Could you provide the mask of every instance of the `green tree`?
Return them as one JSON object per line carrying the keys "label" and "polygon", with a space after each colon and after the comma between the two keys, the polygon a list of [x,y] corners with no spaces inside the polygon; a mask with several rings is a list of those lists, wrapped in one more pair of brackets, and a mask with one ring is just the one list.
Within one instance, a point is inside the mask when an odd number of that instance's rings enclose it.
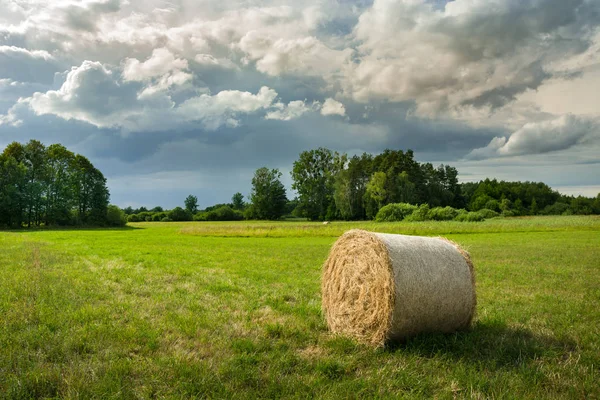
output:
{"label": "green tree", "polygon": [[24,194],[24,189],[27,171],[25,166],[17,161],[14,157],[3,154],[0,154],[0,226],[17,227],[21,227],[24,217],[24,207],[25,203]]}
{"label": "green tree", "polygon": [[530,214],[533,215],[537,215],[539,212],[538,205],[537,207],[537,202],[535,198],[533,198],[533,199],[530,206]]}
{"label": "green tree", "polygon": [[74,214],[77,222],[101,225],[106,224],[109,194],[104,176],[83,156],[74,154],[61,145],[56,144],[46,147],[39,141],[33,140],[24,145],[14,142],[4,149],[0,162],[0,223],[12,226],[20,226],[24,223],[28,225],[66,225],[75,222]]}
{"label": "green tree", "polygon": [[192,195],[188,195],[185,200],[184,202],[185,206],[185,208],[189,213],[194,214],[198,211],[198,200],[196,196]]}
{"label": "green tree", "polygon": [[242,210],[245,208],[244,197],[239,191],[232,196],[232,205],[234,210]]}
{"label": "green tree", "polygon": [[127,218],[123,210],[121,210],[118,206],[114,205],[109,205],[107,208],[107,224],[110,226],[125,226],[127,222]]}
{"label": "green tree", "polygon": [[41,221],[41,216],[43,212],[43,200],[44,188],[47,177],[47,171],[46,164],[47,155],[45,146],[40,142],[36,140],[30,140],[24,147],[25,164],[27,168],[27,180],[25,193],[27,206],[27,226],[31,226],[32,223],[39,226]]}
{"label": "green tree", "polygon": [[73,153],[60,144],[53,144],[48,147],[47,152],[48,177],[46,191],[46,216],[45,221],[46,225],[50,225],[54,224],[65,225],[72,223],[71,218],[71,210],[73,206],[73,196],[72,174],[71,172],[75,157]]}
{"label": "green tree", "polygon": [[371,219],[375,217],[377,213],[386,203],[388,193],[386,189],[387,179],[386,173],[382,172],[374,172],[366,187],[365,197],[365,201],[367,204],[367,216]]}
{"label": "green tree", "polygon": [[258,219],[278,220],[284,213],[287,202],[285,186],[280,182],[281,174],[278,169],[269,170],[268,168],[264,167],[256,170],[252,182],[252,191],[250,196],[252,204],[252,212],[249,214]]}
{"label": "green tree", "polygon": [[351,220],[355,213],[353,201],[353,194],[349,170],[342,170],[336,176],[334,184],[334,201],[342,219]]}
{"label": "green tree", "polygon": [[181,208],[182,207],[176,207],[168,213],[168,218],[169,218],[173,221],[191,221],[192,219],[192,215],[189,211],[189,210]]}
{"label": "green tree", "polygon": [[305,151],[301,153],[298,160],[294,162],[291,174],[293,181],[292,187],[298,194],[299,208],[301,215],[307,217],[312,220],[325,219],[329,219],[335,214],[334,185],[336,175],[343,169],[347,159],[347,155],[341,155],[324,148],[320,148],[315,150]]}

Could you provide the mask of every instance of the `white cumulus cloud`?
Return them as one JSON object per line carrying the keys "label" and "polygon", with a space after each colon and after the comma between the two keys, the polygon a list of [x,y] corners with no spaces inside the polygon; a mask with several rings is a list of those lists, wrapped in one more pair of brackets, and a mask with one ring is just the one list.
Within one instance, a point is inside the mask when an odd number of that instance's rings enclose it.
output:
{"label": "white cumulus cloud", "polygon": [[527,124],[507,137],[496,137],[485,147],[472,150],[466,158],[471,159],[483,159],[495,157],[540,154],[567,149],[591,139],[600,137],[600,126],[596,120],[588,118],[566,115],[553,120]]}
{"label": "white cumulus cloud", "polygon": [[331,98],[327,98],[323,104],[321,111],[321,115],[338,115],[343,116],[347,113],[343,104]]}

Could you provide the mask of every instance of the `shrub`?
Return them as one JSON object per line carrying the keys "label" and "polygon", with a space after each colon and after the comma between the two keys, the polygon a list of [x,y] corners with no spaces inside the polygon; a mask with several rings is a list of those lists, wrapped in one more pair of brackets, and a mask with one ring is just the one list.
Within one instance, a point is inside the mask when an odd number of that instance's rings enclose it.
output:
{"label": "shrub", "polygon": [[470,209],[477,211],[478,210],[486,207],[486,204],[490,201],[495,199],[492,198],[487,194],[483,194],[478,196],[471,200],[470,207]]}
{"label": "shrub", "polygon": [[497,217],[499,216],[499,213],[490,209],[485,208],[478,211],[485,219]]}
{"label": "shrub", "polygon": [[162,222],[173,222],[173,220],[172,219],[168,217],[164,217],[161,221]]}
{"label": "shrub", "polygon": [[107,208],[107,221],[108,225],[113,226],[125,226],[127,222],[127,218],[125,214],[118,206],[114,205],[109,205]]}
{"label": "shrub", "polygon": [[200,211],[202,212],[197,212],[193,217],[193,221],[207,221],[206,212],[204,212]]}
{"label": "shrub", "polygon": [[458,211],[452,207],[448,206],[446,207],[436,207],[430,210],[428,214],[428,219],[432,220],[441,221],[452,220],[458,215]]}
{"label": "shrub", "polygon": [[541,212],[542,215],[561,215],[569,209],[569,205],[561,202],[557,202],[553,204],[546,206]]}
{"label": "shrub", "polygon": [[512,211],[510,210],[506,210],[504,211],[503,211],[501,215],[503,216],[501,217],[512,217],[516,214]]}
{"label": "shrub", "polygon": [[[244,219],[249,220],[257,219],[256,211],[255,210],[254,206],[251,204],[244,210],[243,215]],[[299,208],[298,206],[295,210],[294,208],[294,213],[298,213],[299,212]]]}
{"label": "shrub", "polygon": [[484,216],[481,213],[477,212],[469,212],[467,213],[462,213],[458,215],[455,219],[455,221],[466,222],[477,222],[485,220]]}
{"label": "shrub", "polygon": [[206,220],[211,221],[232,221],[243,220],[243,215],[241,211],[235,210],[228,206],[222,206],[215,210],[209,211],[206,215]]}
{"label": "shrub", "polygon": [[133,215],[129,215],[128,220],[128,222],[140,222],[140,219],[137,214],[131,214]]}
{"label": "shrub", "polygon": [[192,219],[192,215],[189,211],[185,210],[180,207],[176,207],[168,213],[168,216],[171,220],[176,221],[191,221]]}
{"label": "shrub", "polygon": [[408,216],[412,214],[418,207],[407,203],[393,203],[385,206],[380,209],[377,214],[375,218],[376,222],[393,222],[400,221],[404,219]]}
{"label": "shrub", "polygon": [[488,209],[493,211],[497,211],[500,210],[500,202],[494,199],[490,200],[485,203],[484,209]]}
{"label": "shrub", "polygon": [[152,221],[156,222],[160,222],[161,221],[165,218],[167,217],[167,213],[163,212],[156,212],[152,217]]}
{"label": "shrub", "polygon": [[428,205],[427,204],[423,204],[418,207],[418,208],[414,210],[412,214],[405,218],[406,221],[425,221],[429,220],[428,216],[430,209]]}

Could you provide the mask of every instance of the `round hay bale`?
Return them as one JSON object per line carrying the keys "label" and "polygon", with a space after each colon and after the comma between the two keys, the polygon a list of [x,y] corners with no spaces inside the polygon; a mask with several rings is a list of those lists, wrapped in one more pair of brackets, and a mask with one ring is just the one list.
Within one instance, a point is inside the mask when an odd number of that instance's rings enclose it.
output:
{"label": "round hay bale", "polygon": [[401,340],[423,332],[451,332],[469,327],[473,318],[476,304],[474,269],[469,254],[453,242],[444,238],[437,238],[374,233],[361,230],[350,230],[338,239],[332,248],[324,267],[322,281],[322,309],[328,325],[332,332],[351,336],[364,343],[380,346],[387,341]]}

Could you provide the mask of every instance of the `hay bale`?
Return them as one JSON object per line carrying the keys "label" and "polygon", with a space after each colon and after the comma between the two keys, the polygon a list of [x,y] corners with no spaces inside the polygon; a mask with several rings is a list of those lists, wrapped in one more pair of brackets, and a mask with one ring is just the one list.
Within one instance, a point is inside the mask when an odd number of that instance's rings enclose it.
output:
{"label": "hay bale", "polygon": [[475,283],[473,265],[468,254],[455,243],[443,238],[435,238],[375,233],[359,230],[352,230],[345,233],[333,246],[324,267],[322,282],[322,309],[328,325],[332,332],[351,336],[364,343],[380,346],[389,340],[401,340],[422,332],[450,332],[469,327],[476,307]]}

